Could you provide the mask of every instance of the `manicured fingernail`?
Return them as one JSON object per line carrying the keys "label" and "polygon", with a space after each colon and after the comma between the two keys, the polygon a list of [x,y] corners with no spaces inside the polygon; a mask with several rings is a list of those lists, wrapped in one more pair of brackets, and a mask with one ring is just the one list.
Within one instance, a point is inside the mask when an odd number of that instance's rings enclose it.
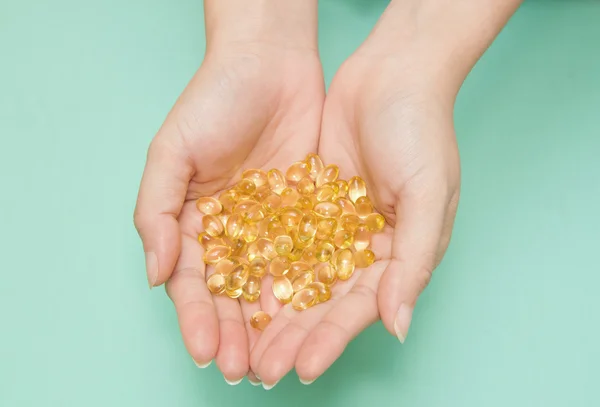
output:
{"label": "manicured fingernail", "polygon": [[249,381],[251,385],[255,386],[259,386],[261,385],[261,381],[254,381],[249,379],[248,381]]}
{"label": "manicured fingernail", "polygon": [[394,329],[399,340],[402,344],[405,342],[412,318],[413,308],[405,304],[402,304],[397,312],[396,317],[394,323]]}
{"label": "manicured fingernail", "polygon": [[299,381],[304,385],[309,385],[313,383],[316,379],[310,380],[304,380],[301,378],[299,378]]}
{"label": "manicured fingernail", "polygon": [[264,389],[267,390],[269,390],[273,388],[278,382],[277,380],[277,382],[273,383],[275,384],[269,385],[265,383],[262,384]]}
{"label": "manicured fingernail", "polygon": [[226,378],[224,378],[227,384],[234,386],[240,384],[242,382],[243,378],[239,379],[240,380],[231,381]]}
{"label": "manicured fingernail", "polygon": [[146,264],[147,276],[150,289],[154,287],[158,278],[158,262],[155,253],[151,252],[147,252],[145,256],[146,258]]}
{"label": "manicured fingernail", "polygon": [[201,364],[197,362],[194,360],[195,365],[199,368],[203,369],[211,365],[212,361],[211,359],[208,363],[204,364]]}

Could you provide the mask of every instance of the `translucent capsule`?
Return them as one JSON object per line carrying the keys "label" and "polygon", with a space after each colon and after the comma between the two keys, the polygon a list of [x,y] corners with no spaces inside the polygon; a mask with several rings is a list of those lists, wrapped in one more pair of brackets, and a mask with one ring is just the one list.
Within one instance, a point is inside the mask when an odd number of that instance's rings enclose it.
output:
{"label": "translucent capsule", "polygon": [[234,291],[242,288],[246,283],[250,275],[248,267],[245,265],[240,264],[231,271],[226,277],[226,290],[230,291]]}
{"label": "translucent capsule", "polygon": [[335,247],[331,241],[327,240],[323,240],[318,244],[316,249],[315,254],[316,259],[320,262],[327,262],[335,250]]}
{"label": "translucent capsule", "polygon": [[302,242],[306,242],[314,238],[317,232],[317,223],[318,225],[317,217],[311,212],[310,212],[303,215],[299,223],[297,237]]}
{"label": "translucent capsule", "polygon": [[264,199],[273,194],[269,186],[267,185],[263,185],[259,187],[257,187],[256,191],[253,196],[254,196],[254,199],[261,203],[265,200]]}
{"label": "translucent capsule", "polygon": [[334,189],[330,185],[326,184],[317,188],[315,192],[315,196],[318,202],[333,201],[336,197],[337,195]]}
{"label": "translucent capsule", "polygon": [[309,175],[312,180],[316,180],[319,174],[324,167],[323,163],[321,159],[318,155],[311,153],[312,154],[308,154],[305,160],[309,167]]}
{"label": "translucent capsule", "polygon": [[279,256],[288,256],[291,252],[294,247],[292,238],[288,235],[280,235],[275,238],[273,242],[276,251]]}
{"label": "translucent capsule", "polygon": [[334,245],[339,248],[343,249],[347,249],[348,248],[353,244],[354,238],[353,234],[350,232],[342,229],[342,230],[337,231],[334,235],[333,240]]}
{"label": "translucent capsule", "polygon": [[314,206],[314,211],[317,215],[330,218],[332,217],[336,217],[341,216],[342,210],[338,204],[331,202],[321,202]]}
{"label": "translucent capsule", "polygon": [[322,218],[318,220],[316,233],[315,237],[320,240],[326,239],[332,237],[335,232],[337,228],[337,220],[332,218]]}
{"label": "translucent capsule", "polygon": [[365,249],[366,250],[356,251],[354,254],[354,258],[355,266],[359,268],[365,268],[369,266],[374,263],[375,259],[375,255],[371,250]]}
{"label": "translucent capsule", "polygon": [[317,291],[317,299],[316,303],[319,303],[327,301],[331,298],[332,292],[331,294],[331,290],[328,286],[321,282],[312,282],[305,288],[313,289]]}
{"label": "translucent capsule", "polygon": [[250,321],[250,325],[254,328],[258,330],[263,331],[268,325],[271,321],[272,320],[271,316],[263,311],[257,311],[251,316]]}
{"label": "translucent capsule", "polygon": [[337,258],[339,255],[344,249],[339,249],[334,252],[329,260],[329,263],[333,266],[335,267],[337,260]]}
{"label": "translucent capsule", "polygon": [[296,229],[300,222],[303,216],[303,214],[299,209],[295,208],[286,208],[281,212],[280,217],[281,222],[286,230]]}
{"label": "translucent capsule", "polygon": [[369,247],[370,243],[371,234],[367,229],[366,225],[359,225],[354,233],[354,246],[357,251],[365,250]]}
{"label": "translucent capsule", "polygon": [[277,256],[277,252],[275,250],[273,242],[271,240],[264,238],[260,238],[256,241],[257,247],[259,252],[262,257],[268,260],[272,260]]}
{"label": "translucent capsule", "polygon": [[322,169],[319,173],[316,179],[316,186],[319,187],[323,184],[336,181],[339,175],[339,167],[334,164],[329,164]]}
{"label": "translucent capsule", "polygon": [[220,201],[214,198],[210,197],[202,197],[196,200],[196,205],[197,209],[202,213],[206,215],[217,215],[222,211],[223,207]]}
{"label": "translucent capsule", "polygon": [[352,202],[356,202],[359,197],[366,196],[366,182],[360,177],[356,176],[351,178],[348,182],[348,196]]}
{"label": "translucent capsule", "polygon": [[294,293],[291,282],[285,277],[276,277],[273,279],[272,290],[275,297],[281,302],[285,304],[290,302]]}
{"label": "translucent capsule", "polygon": [[224,292],[226,287],[225,278],[226,277],[221,274],[217,274],[215,273],[210,276],[207,280],[207,286],[210,292],[214,294],[220,294]]}
{"label": "translucent capsule", "polygon": [[238,298],[242,295],[243,291],[243,287],[241,287],[236,289],[230,290],[226,288],[225,292],[227,296],[233,299],[237,299]]}
{"label": "translucent capsule", "polygon": [[255,258],[259,256],[260,256],[260,251],[258,247],[257,241],[254,241],[247,246],[247,251],[246,256],[249,261],[251,261]]}
{"label": "translucent capsule", "polygon": [[312,266],[307,263],[308,262],[303,261],[299,260],[301,261],[296,261],[292,262],[290,269],[288,273],[288,278],[293,278],[299,273],[305,272],[309,272],[314,273]]}
{"label": "translucent capsule", "polygon": [[335,203],[339,205],[342,210],[343,215],[344,214],[356,214],[356,210],[354,204],[349,200],[345,198],[339,198],[335,200]]}
{"label": "translucent capsule", "polygon": [[224,227],[219,218],[213,215],[205,215],[202,219],[202,223],[205,231],[209,236],[216,237],[222,235],[224,231]]}
{"label": "translucent capsule", "polygon": [[203,258],[204,262],[208,264],[216,264],[221,260],[227,257],[231,254],[231,248],[227,246],[215,246],[205,252]]}
{"label": "translucent capsule", "polygon": [[256,223],[244,223],[243,229],[241,237],[248,243],[254,242],[258,237],[258,227]]}
{"label": "translucent capsule", "polygon": [[314,281],[314,273],[311,269],[310,271],[299,272],[290,280],[292,284],[293,292],[297,292],[303,289],[307,286]]}
{"label": "translucent capsule", "polygon": [[300,197],[300,194],[294,189],[288,187],[284,189],[281,193],[282,203],[283,206],[295,206],[298,201]]}
{"label": "translucent capsule", "polygon": [[298,200],[295,206],[299,209],[302,210],[312,210],[314,206],[311,199],[305,196],[301,196]]}
{"label": "translucent capsule", "polygon": [[234,190],[228,190],[222,193],[221,193],[219,197],[219,201],[225,211],[231,212],[239,199],[239,193]]}
{"label": "translucent capsule", "polygon": [[267,213],[271,214],[275,212],[281,208],[282,204],[282,197],[276,194],[272,194],[267,197],[266,197],[262,203],[263,207],[266,211]]}
{"label": "translucent capsule", "polygon": [[216,215],[224,226],[225,227],[229,218],[231,215],[231,213],[227,211],[222,211],[220,214]]}
{"label": "translucent capsule", "polygon": [[287,183],[285,178],[281,172],[277,169],[271,169],[267,174],[268,183],[272,191],[279,194],[287,187]]}
{"label": "translucent capsule", "polygon": [[343,229],[348,231],[352,233],[354,233],[361,224],[361,221],[359,217],[353,214],[346,214],[341,217],[340,221],[340,225]]}
{"label": "translucent capsule", "polygon": [[320,263],[315,266],[315,274],[318,281],[326,285],[332,285],[337,281],[337,277],[335,268],[329,263]]}
{"label": "translucent capsule", "polygon": [[296,187],[298,192],[302,195],[309,195],[315,192],[315,186],[313,180],[309,177],[303,177],[298,183]]}
{"label": "translucent capsule", "polygon": [[293,184],[299,182],[303,178],[309,176],[309,165],[305,162],[295,162],[290,166],[286,172],[286,178],[287,182]]}
{"label": "translucent capsule", "polygon": [[245,253],[247,246],[246,242],[242,239],[235,239],[230,242],[231,251],[231,255],[241,257],[241,255]]}
{"label": "translucent capsule", "polygon": [[311,245],[304,249],[303,255],[302,256],[302,260],[309,264],[309,265],[313,266],[319,262],[316,257],[316,253],[317,247],[315,244],[311,244]]}
{"label": "translucent capsule", "polygon": [[304,288],[296,293],[293,297],[291,303],[292,301],[292,307],[296,310],[301,311],[307,309],[315,304],[318,297],[318,292],[314,289],[308,288]]}
{"label": "translucent capsule", "polygon": [[267,269],[267,263],[265,259],[259,256],[255,256],[250,262],[248,268],[249,266],[249,273],[254,276],[261,278],[265,275],[266,275]]}
{"label": "translucent capsule", "polygon": [[260,169],[247,169],[249,170],[245,170],[242,174],[242,178],[247,179],[253,181],[256,187],[260,187],[266,184],[267,184],[267,173],[264,171]]}
{"label": "translucent capsule", "polygon": [[381,214],[377,213],[372,213],[367,216],[365,220],[365,224],[370,232],[376,233],[382,231],[385,225],[385,219]]}
{"label": "translucent capsule", "polygon": [[238,213],[233,213],[229,218],[226,225],[225,232],[228,237],[232,239],[238,239],[241,235],[243,231],[244,225],[244,220],[242,216]]}
{"label": "translucent capsule", "polygon": [[274,258],[271,262],[269,266],[269,273],[275,277],[279,277],[283,276],[287,274],[291,267],[291,261],[287,257],[279,256]]}
{"label": "translucent capsule", "polygon": [[269,237],[269,230],[268,228],[271,220],[269,218],[265,218],[257,224],[258,228],[258,237],[261,238]]}
{"label": "translucent capsule", "polygon": [[288,256],[288,257],[292,262],[297,261],[301,259],[303,254],[303,249],[301,248],[297,248],[295,247],[290,253]]}
{"label": "translucent capsule", "polygon": [[373,207],[369,198],[365,196],[356,199],[355,206],[356,210],[356,214],[361,218],[365,218],[370,214],[373,212]]}
{"label": "translucent capsule", "polygon": [[251,206],[246,210],[245,215],[245,220],[250,223],[256,223],[260,221],[265,218],[265,213],[266,211],[260,203],[256,203],[256,204]]}
{"label": "translucent capsule", "polygon": [[241,215],[245,218],[247,215],[249,209],[261,204],[258,203],[258,202],[253,199],[246,199],[238,201],[233,210],[233,213],[237,213]]}
{"label": "translucent capsule", "polygon": [[256,184],[252,181],[254,180],[247,179],[243,179],[237,183],[236,188],[240,193],[242,195],[247,195],[249,196],[254,194],[256,190]]}
{"label": "translucent capsule", "polygon": [[278,236],[287,234],[288,232],[288,228],[287,230],[278,218],[275,220],[270,221],[270,222],[268,226],[268,232],[267,237],[273,240]]}
{"label": "translucent capsule", "polygon": [[260,295],[261,289],[261,279],[254,275],[249,275],[246,283],[243,287],[243,297],[246,301],[250,302],[254,302],[258,300]]}
{"label": "translucent capsule", "polygon": [[205,232],[201,232],[198,236],[198,240],[205,250],[207,250],[215,246],[220,246],[225,245],[225,243],[222,238],[218,237],[214,237]]}
{"label": "translucent capsule", "polygon": [[232,258],[228,257],[230,258],[224,258],[218,262],[215,266],[215,274],[220,274],[224,276],[226,276],[232,272],[236,267],[240,265],[240,262],[236,259]]}
{"label": "translucent capsule", "polygon": [[336,183],[338,186],[338,191],[337,195],[339,198],[343,198],[347,196],[348,190],[348,183],[344,180],[337,180]]}
{"label": "translucent capsule", "polygon": [[347,280],[352,277],[355,267],[354,259],[353,254],[349,249],[346,249],[341,251],[336,260],[336,264],[337,276],[340,280]]}

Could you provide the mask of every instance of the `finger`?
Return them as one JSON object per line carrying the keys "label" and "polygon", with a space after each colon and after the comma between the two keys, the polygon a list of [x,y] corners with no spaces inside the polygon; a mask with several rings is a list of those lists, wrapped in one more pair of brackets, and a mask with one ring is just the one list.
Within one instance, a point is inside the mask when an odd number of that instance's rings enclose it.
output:
{"label": "finger", "polygon": [[389,331],[397,336],[402,344],[405,340],[412,318],[412,313],[418,297],[429,282],[436,263],[438,249],[446,211],[447,201],[444,196],[434,196],[426,199],[420,198],[405,199],[396,209],[398,216],[403,221],[396,225],[392,245],[392,258],[379,284],[378,297],[379,310],[383,323]]}
{"label": "finger", "polygon": [[377,321],[379,317],[376,292],[381,276],[389,261],[378,261],[365,270],[349,292],[338,301],[332,307],[315,327],[310,330],[299,351],[295,364],[297,373],[302,383],[309,384],[325,372],[343,352],[350,341],[370,325]]}
{"label": "finger", "polygon": [[181,243],[181,236],[177,220],[184,201],[189,181],[193,173],[193,169],[185,155],[184,149],[177,146],[170,140],[163,136],[157,136],[152,142],[148,152],[147,161],[140,187],[134,217],[134,223],[142,239],[146,258],[146,269],[149,284],[151,288],[165,282],[172,273],[179,254]]}

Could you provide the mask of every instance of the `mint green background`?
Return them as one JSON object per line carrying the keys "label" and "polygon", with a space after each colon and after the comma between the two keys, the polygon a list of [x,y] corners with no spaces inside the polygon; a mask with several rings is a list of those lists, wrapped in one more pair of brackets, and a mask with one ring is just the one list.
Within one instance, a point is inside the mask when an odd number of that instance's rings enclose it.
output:
{"label": "mint green background", "polygon": [[[293,373],[268,393],[245,382],[235,388],[227,385],[214,365],[204,371],[194,367],[180,340],[174,310],[162,289],[147,291],[141,246],[132,224],[132,213],[147,146],[173,102],[202,60],[204,45],[201,1],[117,0],[84,1],[0,0],[0,406],[332,406],[599,406],[600,324],[598,251],[600,240],[600,3],[595,1],[527,1],[473,71],[460,93],[455,115],[464,171],[462,199],[451,248],[418,306],[409,338],[403,347],[378,324],[357,338],[333,367],[312,386],[302,386]],[[338,66],[368,33],[384,6],[385,1],[320,1],[320,44],[328,84]]]}

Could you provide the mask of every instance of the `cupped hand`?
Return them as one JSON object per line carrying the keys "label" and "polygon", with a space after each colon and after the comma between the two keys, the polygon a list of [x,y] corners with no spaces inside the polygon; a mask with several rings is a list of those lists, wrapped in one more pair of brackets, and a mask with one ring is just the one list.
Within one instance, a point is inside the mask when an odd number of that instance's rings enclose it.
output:
{"label": "cupped hand", "polygon": [[243,378],[249,370],[249,350],[257,334],[248,335],[245,325],[257,304],[243,304],[225,297],[213,297],[207,289],[205,277],[207,272],[202,259],[203,249],[197,239],[202,229],[202,217],[195,205],[197,197],[214,195],[238,182],[242,170],[247,168],[284,169],[292,162],[302,159],[317,148],[324,94],[324,87],[320,62],[316,50],[280,46],[274,43],[237,43],[232,47],[208,52],[202,65],[175,104],[150,146],[135,211],[135,224],[143,241],[150,287],[166,284],[167,292],[175,306],[184,343],[195,362],[202,367],[214,359],[228,381],[233,382]]}

